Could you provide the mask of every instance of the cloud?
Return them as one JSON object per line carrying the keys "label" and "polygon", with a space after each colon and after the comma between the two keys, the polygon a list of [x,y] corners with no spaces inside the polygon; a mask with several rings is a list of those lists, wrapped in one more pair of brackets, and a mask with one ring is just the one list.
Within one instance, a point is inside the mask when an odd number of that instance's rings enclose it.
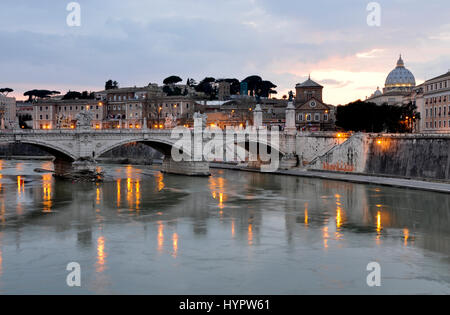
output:
{"label": "cloud", "polygon": [[[407,67],[415,74],[418,82],[447,71],[450,67],[449,24],[445,23],[450,7],[450,1],[379,0],[382,7],[382,25],[378,28],[369,27],[366,22],[366,3],[359,0],[336,1],[328,0],[309,2],[294,0],[157,0],[99,1],[80,0],[83,25],[79,28],[69,28],[65,23],[67,13],[65,1],[42,0],[38,2],[23,0],[3,0],[2,6],[9,9],[0,11],[0,68],[2,72],[0,86],[10,86],[20,93],[24,90],[43,86],[61,89],[90,88],[101,88],[106,80],[111,78],[120,82],[122,86],[146,85],[150,82],[161,82],[166,77],[174,74],[199,80],[206,76],[244,78],[249,75],[258,74],[278,85],[279,96],[295,88],[296,83],[304,81],[311,72],[314,79],[324,84],[328,103],[345,103],[372,93],[378,86],[382,87],[386,76],[394,67],[399,54],[403,53]],[[423,20],[424,16],[434,16],[426,23],[414,23]]]}

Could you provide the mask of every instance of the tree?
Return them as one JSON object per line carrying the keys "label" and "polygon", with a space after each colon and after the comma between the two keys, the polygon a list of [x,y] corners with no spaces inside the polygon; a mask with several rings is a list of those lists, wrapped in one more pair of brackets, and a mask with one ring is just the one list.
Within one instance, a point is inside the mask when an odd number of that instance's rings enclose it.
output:
{"label": "tree", "polygon": [[84,99],[93,99],[95,98],[95,94],[92,92],[84,91],[80,93],[81,92],[73,91],[69,91],[64,95],[62,99],[65,100]]}
{"label": "tree", "polygon": [[183,81],[180,77],[176,76],[171,76],[169,77],[165,79],[164,78],[163,84],[166,85],[173,85],[175,84]]}
{"label": "tree", "polygon": [[197,85],[197,83],[194,79],[190,78],[188,78],[186,82],[186,84],[188,87],[192,87]]}
{"label": "tree", "polygon": [[257,92],[257,96],[264,97],[270,97],[270,94],[276,94],[278,93],[274,90],[272,90],[278,86],[275,85],[269,81],[262,81],[257,84],[256,86]]}
{"label": "tree", "polygon": [[211,100],[217,99],[217,89],[211,85],[217,81],[214,78],[210,77],[206,77],[195,87],[195,91],[205,93],[205,95],[209,97],[210,101]]}
{"label": "tree", "polygon": [[14,91],[13,89],[9,88],[0,88],[0,94],[4,95],[5,96],[6,96],[10,93]]}
{"label": "tree", "polygon": [[62,99],[64,100],[68,100],[81,99],[82,94],[79,92],[74,91],[70,91],[68,92],[64,95]]}
{"label": "tree", "polygon": [[244,79],[242,82],[246,82],[248,86],[248,90],[250,91],[250,95],[253,96],[255,96],[257,90],[262,81],[262,79],[260,76],[254,75],[252,76],[250,76]]}
{"label": "tree", "polygon": [[119,83],[116,81],[114,81],[110,79],[111,80],[108,80],[105,84],[105,90],[107,90],[118,89],[119,87]]}
{"label": "tree", "polygon": [[416,121],[420,119],[420,114],[416,112],[416,108],[412,103],[401,106],[393,106],[385,104],[380,106],[374,103],[367,103],[359,100],[357,101],[337,108],[337,117],[336,125],[346,130],[378,133],[383,132],[399,133],[412,132]]}
{"label": "tree", "polygon": [[179,96],[183,94],[183,90],[182,92],[181,88],[175,86],[175,87],[167,85],[166,84],[163,88],[163,92],[168,96]]}
{"label": "tree", "polygon": [[34,100],[32,99],[40,99],[49,98],[52,96],[62,94],[58,91],[42,90],[40,90],[34,89],[36,90],[31,90],[24,93],[24,97],[25,96],[29,97],[28,101],[30,102]]}

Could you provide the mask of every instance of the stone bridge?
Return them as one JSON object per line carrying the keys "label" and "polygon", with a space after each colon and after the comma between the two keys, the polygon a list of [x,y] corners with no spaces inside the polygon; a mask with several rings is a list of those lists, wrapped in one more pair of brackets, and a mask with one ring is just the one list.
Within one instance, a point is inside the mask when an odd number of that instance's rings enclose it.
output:
{"label": "stone bridge", "polygon": [[[131,143],[144,143],[164,154],[163,171],[169,173],[195,176],[206,176],[210,174],[209,162],[203,158],[199,159],[189,158],[181,162],[174,161],[172,157],[173,148],[180,150],[189,157],[192,154],[179,147],[179,137],[172,137],[173,130],[157,130],[143,129],[141,130],[18,130],[0,132],[0,143],[21,143],[36,146],[55,156],[55,172],[66,173],[69,169],[82,170],[86,168],[92,171],[95,167],[94,160],[107,152],[117,147]],[[277,147],[271,147],[278,153],[283,166],[281,167],[289,168],[297,165],[297,160],[295,156],[295,136],[282,133]],[[256,140],[248,135],[243,139],[234,138],[230,142],[224,134],[224,148],[231,145],[238,145],[248,151],[251,141],[257,141],[270,147],[271,143],[270,132],[266,140]],[[190,139],[193,150],[203,152],[203,146],[211,140],[203,136],[205,130],[194,131],[190,130]],[[200,134],[200,141],[196,141],[196,132]]]}

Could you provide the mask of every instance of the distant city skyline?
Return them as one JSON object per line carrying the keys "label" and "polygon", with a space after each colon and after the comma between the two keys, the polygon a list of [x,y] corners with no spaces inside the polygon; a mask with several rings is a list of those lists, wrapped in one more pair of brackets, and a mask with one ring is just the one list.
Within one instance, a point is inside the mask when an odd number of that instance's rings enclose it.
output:
{"label": "distant city skyline", "polygon": [[367,26],[367,5],[370,1],[354,0],[342,2],[326,0],[315,3],[291,0],[274,1],[264,0],[234,0],[219,2],[198,0],[140,1],[77,1],[81,6],[81,27],[67,27],[66,22],[68,1],[45,0],[37,2],[21,0],[5,0],[2,4],[5,9],[0,12],[1,70],[0,87],[9,87],[15,90],[11,95],[22,101],[25,90],[36,89],[91,91],[102,90],[107,79],[117,80],[121,86],[144,86],[151,82],[162,84],[162,80],[171,75],[200,80],[207,76],[243,79],[248,76],[256,74],[278,85],[278,98],[295,89],[295,85],[306,80],[310,74],[313,80],[325,86],[324,102],[335,105],[343,104],[370,96],[378,86],[382,88],[389,72],[394,69],[399,55],[402,54],[406,67],[412,71],[418,84],[446,72],[450,67],[450,23],[446,23],[450,3],[436,0],[426,2],[415,0],[378,1],[382,9],[381,27]]}

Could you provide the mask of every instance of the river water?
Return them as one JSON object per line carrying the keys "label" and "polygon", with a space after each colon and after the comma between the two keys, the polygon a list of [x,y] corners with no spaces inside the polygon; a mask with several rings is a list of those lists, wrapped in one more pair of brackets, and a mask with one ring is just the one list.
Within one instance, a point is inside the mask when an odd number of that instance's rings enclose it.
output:
{"label": "river water", "polygon": [[[34,173],[35,168],[52,169],[52,162],[0,161],[0,294],[258,294],[414,294],[421,293],[450,294],[450,197],[445,194],[304,178],[219,170],[214,170],[210,179],[165,175],[149,167],[100,165],[106,174],[106,182],[99,184],[54,181],[51,175]],[[67,264],[75,261],[81,265],[81,287],[71,288],[66,285]],[[381,287],[368,287],[367,282],[367,264],[377,262],[381,267]]]}

